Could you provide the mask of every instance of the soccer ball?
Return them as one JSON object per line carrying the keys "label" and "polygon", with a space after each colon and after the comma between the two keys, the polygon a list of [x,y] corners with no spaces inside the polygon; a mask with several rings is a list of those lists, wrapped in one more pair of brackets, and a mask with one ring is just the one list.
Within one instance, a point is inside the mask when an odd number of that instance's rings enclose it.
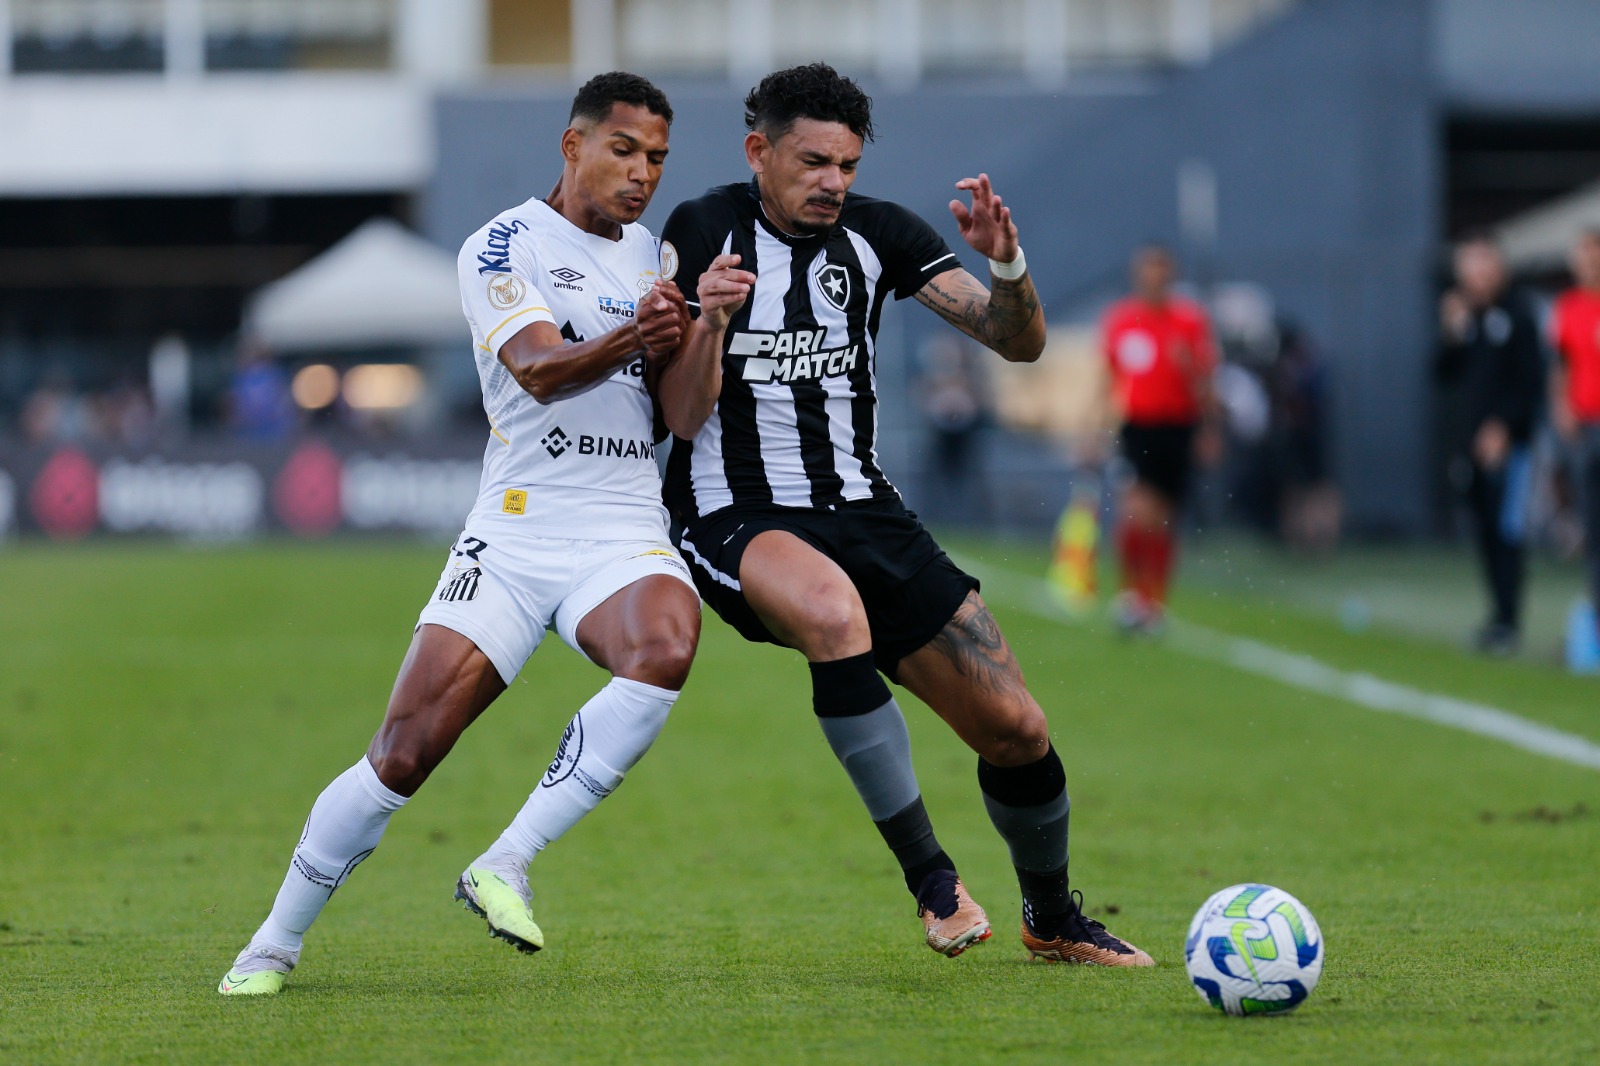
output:
{"label": "soccer ball", "polygon": [[1213,894],[1201,907],[1190,925],[1185,947],[1186,969],[1198,994],[1213,1007],[1235,1016],[1289,1012],[1302,1003],[1316,986],[1322,970],[1324,946],[1319,927],[1308,909],[1286,891],[1263,884],[1238,884]]}

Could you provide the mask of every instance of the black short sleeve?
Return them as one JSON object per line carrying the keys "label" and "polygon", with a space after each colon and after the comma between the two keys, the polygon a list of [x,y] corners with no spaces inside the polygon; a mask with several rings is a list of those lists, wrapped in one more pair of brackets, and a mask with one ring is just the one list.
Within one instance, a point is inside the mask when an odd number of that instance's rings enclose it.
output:
{"label": "black short sleeve", "polygon": [[698,317],[700,312],[697,293],[698,280],[721,250],[735,223],[735,213],[727,197],[714,190],[704,196],[681,203],[673,210],[662,231],[662,240],[671,244],[678,257],[678,269],[673,279],[687,300],[692,317]]}
{"label": "black short sleeve", "polygon": [[961,267],[961,263],[941,236],[925,220],[900,205],[885,201],[873,201],[866,205],[861,222],[866,237],[883,264],[885,281],[892,286],[897,299],[904,299],[913,295],[939,274]]}

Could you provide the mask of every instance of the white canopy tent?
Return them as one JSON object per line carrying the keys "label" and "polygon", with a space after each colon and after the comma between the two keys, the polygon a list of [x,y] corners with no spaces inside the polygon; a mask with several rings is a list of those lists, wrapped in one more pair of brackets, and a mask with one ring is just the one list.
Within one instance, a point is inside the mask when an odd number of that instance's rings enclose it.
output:
{"label": "white canopy tent", "polygon": [[1600,229],[1600,182],[1584,187],[1562,198],[1514,217],[1497,228],[1496,234],[1509,264],[1516,270],[1536,270],[1559,269],[1564,263],[1575,238],[1583,229]]}
{"label": "white canopy tent", "polygon": [[317,258],[255,292],[247,307],[243,332],[276,353],[312,349],[384,347],[431,347],[466,344],[468,334],[459,295],[455,257],[421,238],[390,218],[369,220]]}

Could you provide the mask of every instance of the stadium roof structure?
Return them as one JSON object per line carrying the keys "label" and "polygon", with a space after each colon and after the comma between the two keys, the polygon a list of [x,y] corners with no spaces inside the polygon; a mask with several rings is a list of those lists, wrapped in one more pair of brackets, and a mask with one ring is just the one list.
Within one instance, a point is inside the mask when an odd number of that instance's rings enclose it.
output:
{"label": "stadium roof structure", "polygon": [[1517,270],[1539,270],[1560,268],[1564,263],[1575,238],[1581,230],[1600,228],[1600,183],[1593,183],[1568,195],[1514,217],[1498,227],[1496,233],[1508,263]]}
{"label": "stadium roof structure", "polygon": [[349,348],[430,347],[463,343],[466,335],[454,256],[387,217],[367,221],[321,255],[254,293],[245,311],[243,333],[275,352]]}

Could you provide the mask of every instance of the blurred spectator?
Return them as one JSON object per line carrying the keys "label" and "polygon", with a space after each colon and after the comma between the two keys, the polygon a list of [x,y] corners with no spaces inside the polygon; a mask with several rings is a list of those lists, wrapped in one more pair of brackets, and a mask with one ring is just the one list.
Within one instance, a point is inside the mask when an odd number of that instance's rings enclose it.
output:
{"label": "blurred spectator", "polygon": [[1150,244],[1137,250],[1132,261],[1133,295],[1111,307],[1104,320],[1103,343],[1123,421],[1120,437],[1121,452],[1133,471],[1133,479],[1123,493],[1119,509],[1117,539],[1122,588],[1115,605],[1117,624],[1130,632],[1155,632],[1161,627],[1176,550],[1176,524],[1188,496],[1195,459],[1210,465],[1220,457],[1221,437],[1213,378],[1217,357],[1207,317],[1198,305],[1172,295],[1177,266],[1168,248]]}
{"label": "blurred spectator", "polygon": [[917,399],[930,433],[930,446],[926,453],[926,481],[931,513],[945,520],[982,523],[987,517],[987,498],[980,479],[975,476],[977,442],[987,407],[982,368],[974,347],[963,337],[939,336],[923,349],[922,372],[917,385]]}
{"label": "blurred spectator", "polygon": [[1554,344],[1558,357],[1554,362],[1550,387],[1551,420],[1563,440],[1571,449],[1583,522],[1583,537],[1588,568],[1591,617],[1600,606],[1600,229],[1583,232],[1575,243],[1569,260],[1576,285],[1561,295],[1555,305],[1553,319]]}
{"label": "blurred spectator", "polygon": [[267,442],[280,440],[287,436],[294,425],[296,410],[291,397],[288,376],[265,348],[247,343],[240,351],[237,365],[228,393],[227,416],[229,426],[240,436],[249,440]]}
{"label": "blurred spectator", "polygon": [[134,448],[149,446],[155,435],[156,423],[155,410],[147,389],[141,384],[125,380],[110,391],[96,395],[93,401],[98,436],[113,443]]}
{"label": "blurred spectator", "polygon": [[1331,550],[1337,543],[1342,517],[1342,500],[1330,472],[1328,458],[1328,390],[1326,369],[1310,340],[1298,325],[1285,319],[1278,325],[1278,353],[1265,374],[1271,416],[1265,444],[1281,535],[1291,547],[1320,552]]}
{"label": "blurred spectator", "polygon": [[1490,618],[1474,636],[1474,645],[1483,653],[1501,655],[1513,653],[1519,642],[1524,579],[1528,500],[1531,486],[1531,439],[1542,397],[1544,365],[1537,327],[1525,298],[1510,289],[1503,255],[1490,237],[1474,235],[1457,244],[1454,254],[1455,286],[1443,295],[1440,305],[1441,342],[1436,361],[1436,375],[1448,391],[1449,418],[1446,439],[1451,483],[1468,503],[1491,602]]}
{"label": "blurred spectator", "polygon": [[21,412],[20,423],[24,438],[28,443],[83,442],[95,435],[93,413],[87,400],[75,391],[70,381],[61,376],[51,376],[26,399]]}

